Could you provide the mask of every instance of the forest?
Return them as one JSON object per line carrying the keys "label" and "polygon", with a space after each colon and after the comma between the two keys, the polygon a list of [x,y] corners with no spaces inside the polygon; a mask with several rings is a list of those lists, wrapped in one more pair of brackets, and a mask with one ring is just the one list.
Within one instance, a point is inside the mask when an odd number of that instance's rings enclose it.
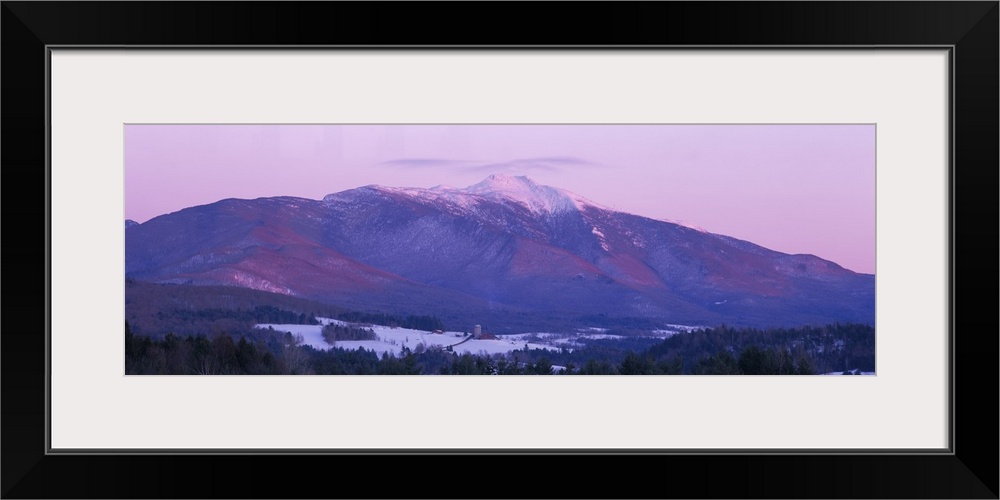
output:
{"label": "forest", "polygon": [[[636,344],[621,340],[599,340],[574,350],[521,349],[505,354],[459,354],[438,348],[403,349],[399,356],[385,353],[380,356],[373,351],[336,349],[320,350],[297,344],[292,334],[257,328],[254,337],[243,336],[236,338],[224,333],[182,336],[171,333],[157,339],[135,334],[127,321],[125,327],[125,374],[208,374],[231,375],[319,374],[324,375],[416,375],[420,374],[463,375],[803,375],[834,372],[874,372],[874,328],[855,324],[765,330],[720,327],[678,334],[666,339],[644,339],[650,346],[635,350]],[[364,328],[341,327],[329,329],[331,335],[354,337],[367,335]]]}
{"label": "forest", "polygon": [[162,285],[126,280],[125,369],[127,374],[351,374],[487,374],[510,375],[538,374],[595,375],[733,375],[875,372],[875,330],[871,325],[839,324],[765,329],[725,326],[699,329],[660,339],[650,333],[658,327],[650,318],[625,322],[597,315],[587,319],[587,326],[608,326],[604,333],[617,338],[576,338],[572,349],[518,349],[505,354],[460,354],[437,347],[420,346],[394,355],[337,348],[322,351],[300,343],[289,333],[254,327],[261,323],[317,325],[319,318],[335,318],[349,324],[326,324],[322,333],[327,340],[373,340],[372,324],[431,331],[447,329],[442,319],[426,315],[352,311],[326,304],[268,292],[229,287]]}

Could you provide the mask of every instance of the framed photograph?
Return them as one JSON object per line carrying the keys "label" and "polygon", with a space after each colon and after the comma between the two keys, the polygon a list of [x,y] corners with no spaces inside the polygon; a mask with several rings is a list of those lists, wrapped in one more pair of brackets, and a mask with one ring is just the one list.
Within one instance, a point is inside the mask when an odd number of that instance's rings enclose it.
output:
{"label": "framed photograph", "polygon": [[[124,129],[126,375],[875,375],[876,124],[137,124]],[[425,54],[423,64],[456,63],[455,54]],[[396,67],[393,56],[372,59]]]}
{"label": "framed photograph", "polygon": [[[610,28],[607,40],[566,32],[563,42],[522,45],[486,30],[453,46],[409,25],[384,38],[373,34],[421,13],[475,14],[472,4],[401,6],[384,13],[376,4],[263,3],[3,3],[5,98],[4,165],[18,189],[8,215],[45,202],[36,259],[46,275],[38,293],[7,301],[11,311],[38,311],[4,337],[4,496],[298,496],[297,487],[225,482],[203,491],[204,469],[238,471],[250,457],[265,469],[348,466],[339,472],[400,474],[400,482],[378,495],[409,497],[425,475],[417,460],[489,458],[486,475],[531,470],[546,454],[615,476],[635,466],[621,454],[684,473],[673,479],[639,480],[631,493],[612,480],[563,485],[541,495],[764,497],[997,497],[996,433],[973,422],[996,420],[996,405],[971,391],[995,377],[996,351],[995,318],[955,301],[996,287],[993,273],[957,273],[983,247],[991,263],[997,239],[978,229],[996,223],[997,135],[997,3],[642,4],[609,8],[640,27]],[[491,496],[525,496],[517,482],[497,485]],[[583,4],[580,18],[607,19],[609,11]],[[19,238],[7,238],[10,255],[30,255]],[[703,31],[691,32],[692,16],[715,18]],[[370,32],[355,21],[372,17],[389,20]],[[50,480],[86,469],[88,482]],[[531,18],[526,34],[543,32],[544,16]],[[456,479],[465,495],[482,476]],[[317,19],[349,27],[326,31]]]}

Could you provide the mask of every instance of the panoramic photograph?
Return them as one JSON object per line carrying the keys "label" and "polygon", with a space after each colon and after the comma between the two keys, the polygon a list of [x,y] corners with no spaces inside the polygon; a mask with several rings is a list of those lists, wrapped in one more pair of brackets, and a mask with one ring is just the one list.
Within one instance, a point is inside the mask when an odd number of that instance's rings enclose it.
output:
{"label": "panoramic photograph", "polygon": [[875,124],[634,124],[426,124],[354,125],[128,124],[124,126],[125,375],[875,375],[875,207]]}

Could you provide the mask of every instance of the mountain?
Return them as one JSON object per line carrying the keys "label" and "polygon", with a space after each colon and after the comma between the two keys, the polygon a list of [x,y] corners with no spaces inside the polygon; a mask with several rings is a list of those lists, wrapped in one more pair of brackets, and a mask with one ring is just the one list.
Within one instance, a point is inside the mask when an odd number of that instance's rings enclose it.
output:
{"label": "mountain", "polygon": [[130,219],[126,219],[124,222],[124,226],[126,230],[127,229],[131,227],[139,225],[139,223],[135,221]]}
{"label": "mountain", "polygon": [[874,276],[856,273],[812,255],[789,255],[740,240],[675,223],[616,211],[562,189],[540,185],[525,177],[494,175],[470,187],[399,188],[372,185],[328,195],[321,200],[288,197],[229,199],[164,215],[128,229],[126,236],[126,276],[137,280],[204,285],[234,285],[309,298],[345,306],[401,314],[432,314],[476,324],[480,317],[505,322],[543,318],[646,318],[675,323],[713,325],[788,326],[809,323],[852,322],[874,323]]}

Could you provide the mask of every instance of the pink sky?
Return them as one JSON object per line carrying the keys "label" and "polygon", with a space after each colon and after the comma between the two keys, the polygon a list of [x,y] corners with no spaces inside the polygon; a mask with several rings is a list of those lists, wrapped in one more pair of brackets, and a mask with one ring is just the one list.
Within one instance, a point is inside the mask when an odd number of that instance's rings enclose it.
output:
{"label": "pink sky", "polygon": [[125,217],[140,222],[187,207],[232,198],[291,196],[319,199],[328,194],[369,184],[426,188],[441,184],[464,187],[495,173],[528,176],[539,183],[567,189],[601,204],[647,217],[684,221],[709,231],[744,239],[785,253],[811,253],[858,272],[875,273],[875,125],[127,125],[125,129]]}

